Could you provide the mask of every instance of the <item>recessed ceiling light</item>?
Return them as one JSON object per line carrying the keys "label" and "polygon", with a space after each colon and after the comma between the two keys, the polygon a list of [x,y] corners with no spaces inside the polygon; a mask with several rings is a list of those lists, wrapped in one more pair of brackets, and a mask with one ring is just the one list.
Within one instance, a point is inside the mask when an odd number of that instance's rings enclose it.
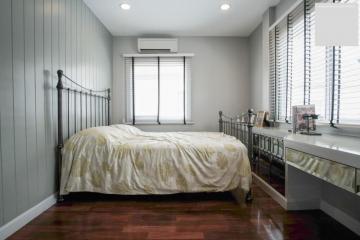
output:
{"label": "recessed ceiling light", "polygon": [[230,9],[230,5],[225,3],[226,4],[222,4],[220,7],[221,10],[225,11]]}
{"label": "recessed ceiling light", "polygon": [[129,4],[125,3],[121,4],[120,7],[124,10],[129,10],[131,7]]}

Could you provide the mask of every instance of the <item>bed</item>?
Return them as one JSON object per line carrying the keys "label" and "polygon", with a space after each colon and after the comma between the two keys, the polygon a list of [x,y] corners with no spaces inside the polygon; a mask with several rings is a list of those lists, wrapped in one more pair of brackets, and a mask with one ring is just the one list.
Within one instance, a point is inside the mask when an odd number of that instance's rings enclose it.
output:
{"label": "bed", "polygon": [[246,147],[234,137],[229,136],[222,133],[200,132],[168,132],[164,133],[144,132],[132,126],[126,125],[112,125],[85,129],[69,138],[64,145],[62,156],[63,160],[61,182],[61,194],[64,195],[70,192],[91,192],[132,195],[137,194],[168,194],[184,192],[213,192],[233,190],[239,186],[245,191],[249,191],[251,180],[251,170]]}
{"label": "bed", "polygon": [[[102,91],[96,91],[88,89],[76,84],[76,89],[64,86],[64,79],[74,82],[59,69],[58,74],[58,146],[59,180],[59,201],[63,201],[63,196],[73,192],[92,192],[110,194],[137,195],[150,194],[164,194],[202,192],[217,192],[241,190],[250,196],[251,170],[247,148],[243,143],[236,138],[223,133],[222,128],[229,128],[223,123],[220,114],[220,132],[145,132],[131,125],[110,125],[110,90]],[[104,96],[95,92],[108,94]],[[74,102],[74,107],[69,106]]]}

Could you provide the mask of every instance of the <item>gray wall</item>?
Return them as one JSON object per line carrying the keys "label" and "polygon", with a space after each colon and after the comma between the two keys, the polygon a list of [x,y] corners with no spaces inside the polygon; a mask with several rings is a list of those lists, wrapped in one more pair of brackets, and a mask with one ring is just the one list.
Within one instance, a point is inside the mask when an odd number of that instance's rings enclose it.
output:
{"label": "gray wall", "polygon": [[[195,124],[187,126],[179,125],[163,125],[139,126],[142,130],[159,131],[178,131],[182,130],[203,131],[218,131],[218,111],[223,110],[225,114],[234,115],[247,110],[250,105],[249,56],[249,46],[247,38],[227,37],[181,37],[179,40],[179,52],[186,53],[194,53],[195,56],[192,61],[192,117]],[[125,86],[123,53],[136,53],[136,38],[132,37],[118,37],[114,39],[113,67],[114,71],[113,88],[114,93],[113,100],[113,123],[121,123],[125,115]]]}
{"label": "gray wall", "polygon": [[270,8],[263,14],[263,18],[262,22],[254,31],[249,37],[250,53],[250,58],[251,62],[250,66],[251,90],[251,107],[255,109],[255,111],[264,110],[269,110],[269,49],[268,36],[269,28],[270,24],[274,21],[274,16],[275,8]]}
{"label": "gray wall", "polygon": [[298,0],[281,0],[279,4],[276,6],[274,16],[274,21],[276,21],[282,17],[297,1],[298,3]]}
{"label": "gray wall", "polygon": [[263,32],[262,25],[261,23],[249,37],[250,51],[250,71],[251,93],[251,107],[257,110],[261,110],[263,107],[263,99],[264,95],[259,92],[263,87],[263,80],[262,82],[263,74],[263,43],[262,39]]}
{"label": "gray wall", "polygon": [[[249,38],[250,50],[251,62],[250,66],[251,72],[251,92],[252,96],[251,101],[251,106],[257,110],[269,110],[269,84],[268,86],[269,78],[269,52],[268,35],[269,27],[286,13],[298,0],[282,0],[277,6],[270,8],[264,13],[262,22],[252,33]],[[260,55],[260,51],[262,52]]]}
{"label": "gray wall", "polygon": [[65,73],[80,83],[90,87],[103,88],[111,86],[112,72],[112,38],[110,34],[85,5],[81,0],[0,0],[0,137],[0,226],[32,207],[56,191],[55,184],[55,154],[57,123],[56,73],[57,69],[63,69]]}

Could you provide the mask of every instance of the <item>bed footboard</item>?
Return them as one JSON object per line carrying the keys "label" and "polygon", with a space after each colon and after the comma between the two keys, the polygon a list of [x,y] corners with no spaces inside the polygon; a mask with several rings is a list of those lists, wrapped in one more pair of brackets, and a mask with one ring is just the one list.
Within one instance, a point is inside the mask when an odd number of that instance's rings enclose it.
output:
{"label": "bed footboard", "polygon": [[[219,111],[219,132],[222,132],[228,135],[234,136],[238,139],[247,147],[248,151],[248,156],[250,163],[252,163],[253,157],[253,133],[252,133],[255,121],[255,114],[253,109],[249,109],[247,113],[243,113],[235,117],[231,117],[224,115],[222,111]],[[238,202],[241,202],[245,200],[245,202],[251,202],[253,198],[251,188],[248,192],[244,193],[241,189],[236,189],[231,192]]]}
{"label": "bed footboard", "polygon": [[252,161],[253,137],[252,131],[254,126],[255,118],[256,114],[255,114],[253,109],[249,109],[247,113],[243,113],[235,117],[231,117],[224,115],[222,111],[219,111],[219,132],[222,132],[228,135],[234,136],[238,139],[247,147],[248,151],[248,155],[250,162]]}

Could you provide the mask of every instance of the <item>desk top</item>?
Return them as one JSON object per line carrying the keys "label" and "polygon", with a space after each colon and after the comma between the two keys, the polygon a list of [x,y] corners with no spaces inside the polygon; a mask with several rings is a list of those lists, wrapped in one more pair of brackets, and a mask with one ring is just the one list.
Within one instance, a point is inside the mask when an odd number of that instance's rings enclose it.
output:
{"label": "desk top", "polygon": [[324,134],[320,136],[311,136],[299,134],[295,134],[289,133],[286,128],[254,128],[254,133],[264,134],[264,135],[276,137],[283,138],[285,146],[293,149],[338,162],[344,164],[358,168],[360,168],[360,138],[336,135]]}
{"label": "desk top", "polygon": [[341,136],[325,134],[321,136],[310,136],[298,134],[290,134],[284,138],[285,147],[289,147],[294,149],[308,153],[331,160],[351,166],[355,167],[360,168],[360,138],[352,137]]}

